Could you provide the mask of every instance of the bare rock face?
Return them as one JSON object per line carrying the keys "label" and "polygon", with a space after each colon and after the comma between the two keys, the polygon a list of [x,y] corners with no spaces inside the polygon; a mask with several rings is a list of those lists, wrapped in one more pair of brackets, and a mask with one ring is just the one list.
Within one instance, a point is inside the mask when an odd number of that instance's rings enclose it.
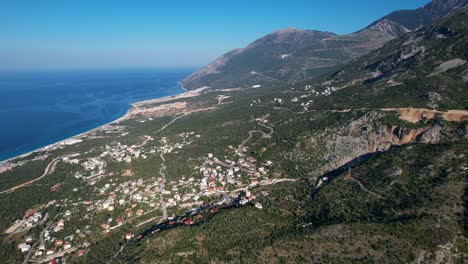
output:
{"label": "bare rock face", "polygon": [[428,106],[431,108],[438,108],[439,104],[439,103],[442,99],[442,97],[439,93],[435,92],[428,92],[427,95],[427,97],[429,101]]}
{"label": "bare rock face", "polygon": [[[438,124],[433,124],[418,128],[407,128],[399,126],[390,126],[379,123],[379,119],[383,117],[386,113],[376,112],[371,112],[361,117],[338,129],[336,134],[332,133],[328,136],[321,139],[325,144],[325,153],[323,157],[325,161],[323,166],[313,173],[317,175],[321,174],[339,167],[359,157],[367,154],[385,151],[394,146],[404,145],[414,143],[436,144],[446,139],[447,129]],[[458,138],[462,139],[466,135],[465,131],[458,131]],[[319,142],[311,142],[318,145],[311,148],[318,148]]]}
{"label": "bare rock face", "polygon": [[384,33],[395,36],[399,36],[404,34],[408,32],[410,32],[410,30],[398,23],[387,19],[383,19],[377,23],[367,28],[366,30],[374,31],[382,33]]}

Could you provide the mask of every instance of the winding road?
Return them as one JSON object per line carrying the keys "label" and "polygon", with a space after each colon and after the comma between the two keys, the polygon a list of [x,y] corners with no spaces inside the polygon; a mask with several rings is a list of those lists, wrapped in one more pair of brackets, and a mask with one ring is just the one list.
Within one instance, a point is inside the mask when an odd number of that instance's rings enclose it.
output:
{"label": "winding road", "polygon": [[253,133],[260,133],[262,134],[262,138],[270,138],[274,131],[274,129],[273,128],[263,124],[258,124],[270,130],[270,133],[265,133],[264,131],[260,130],[251,130],[248,132],[249,136],[249,137],[242,142],[238,147],[238,155],[242,157],[244,157],[243,149],[245,145],[248,141],[250,141],[253,136]]}
{"label": "winding road", "polygon": [[54,172],[57,164],[60,161],[61,157],[57,157],[59,158],[56,158],[49,163],[45,169],[43,174],[39,177],[21,184],[15,186],[11,188],[0,192],[0,194],[9,193],[13,192],[18,189],[25,186],[29,185],[35,182],[40,180],[50,174]]}

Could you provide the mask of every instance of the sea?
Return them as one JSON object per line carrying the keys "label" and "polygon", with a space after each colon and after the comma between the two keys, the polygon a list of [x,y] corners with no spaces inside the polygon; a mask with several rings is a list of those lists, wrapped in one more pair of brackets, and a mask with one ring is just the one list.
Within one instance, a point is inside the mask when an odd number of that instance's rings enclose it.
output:
{"label": "sea", "polygon": [[90,70],[42,71],[0,72],[0,161],[20,155],[95,128],[119,118],[124,115],[134,102],[183,93],[182,87],[177,83],[194,69],[118,69],[120,70]]}

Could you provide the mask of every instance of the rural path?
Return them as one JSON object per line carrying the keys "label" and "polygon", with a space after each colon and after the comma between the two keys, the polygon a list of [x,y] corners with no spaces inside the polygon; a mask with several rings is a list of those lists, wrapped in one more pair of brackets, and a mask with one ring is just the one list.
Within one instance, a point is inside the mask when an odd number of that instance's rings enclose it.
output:
{"label": "rural path", "polygon": [[165,129],[177,120],[181,118],[187,114],[184,113],[180,114],[180,115],[176,117],[172,120],[157,131],[155,132],[157,133],[163,131]]}
{"label": "rural path", "polygon": [[243,149],[245,145],[248,141],[250,141],[253,136],[253,133],[258,133],[262,134],[262,137],[265,138],[270,138],[273,133],[274,133],[274,129],[273,128],[263,124],[258,124],[270,130],[270,133],[265,133],[264,131],[260,130],[252,130],[248,131],[249,136],[248,137],[248,138],[243,141],[238,147],[238,155],[242,157],[244,157]]}
{"label": "rural path", "polygon": [[60,161],[61,157],[57,158],[56,158],[49,163],[45,169],[43,174],[39,177],[21,184],[15,186],[11,188],[0,192],[0,194],[7,193],[11,193],[18,189],[31,184],[35,182],[40,180],[50,174],[54,172],[57,164]]}
{"label": "rural path", "polygon": [[270,77],[258,72],[252,72],[252,75],[256,75],[261,77],[267,79],[279,82],[282,82],[283,84],[284,81],[271,77]]}
{"label": "rural path", "polygon": [[241,191],[245,191],[252,187],[273,185],[284,182],[294,182],[300,180],[298,179],[292,179],[286,178],[282,178],[280,179],[271,179],[262,181],[258,183],[253,183],[241,188],[231,191],[230,190],[230,194],[234,195],[240,192]]}
{"label": "rural path", "polygon": [[344,180],[350,180],[358,184],[361,189],[361,190],[374,197],[378,199],[386,199],[381,195],[376,193],[368,189],[358,180],[351,175],[351,171],[350,170],[346,176],[345,176]]}

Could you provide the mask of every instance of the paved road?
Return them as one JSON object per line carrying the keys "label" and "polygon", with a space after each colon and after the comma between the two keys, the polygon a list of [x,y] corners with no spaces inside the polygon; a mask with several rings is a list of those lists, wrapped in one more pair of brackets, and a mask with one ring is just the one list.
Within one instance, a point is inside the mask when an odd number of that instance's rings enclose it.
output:
{"label": "paved road", "polygon": [[164,172],[166,168],[165,165],[165,159],[163,153],[161,153],[160,156],[163,162],[161,165],[159,172],[159,173],[161,176],[162,180],[160,184],[160,202],[163,214],[163,215],[159,223],[160,223],[165,219],[167,219],[167,213],[166,204],[164,200],[162,191],[164,190],[166,178],[165,180],[165,174]]}
{"label": "paved road", "polygon": [[[34,244],[33,245],[26,256],[22,264],[27,264],[29,261],[36,246],[44,243],[44,235],[48,228],[49,229],[51,227],[54,221],[57,218],[58,214],[55,218],[48,222],[46,226],[41,232],[39,238],[39,240]],[[45,218],[49,215],[47,215],[43,218]]]}
{"label": "paved road", "polygon": [[20,188],[31,184],[37,181],[54,172],[57,164],[61,158],[61,157],[57,158],[56,158],[49,163],[45,169],[43,174],[39,177],[37,178],[26,182],[15,186],[7,190],[1,191],[0,194],[6,193],[10,193]]}

